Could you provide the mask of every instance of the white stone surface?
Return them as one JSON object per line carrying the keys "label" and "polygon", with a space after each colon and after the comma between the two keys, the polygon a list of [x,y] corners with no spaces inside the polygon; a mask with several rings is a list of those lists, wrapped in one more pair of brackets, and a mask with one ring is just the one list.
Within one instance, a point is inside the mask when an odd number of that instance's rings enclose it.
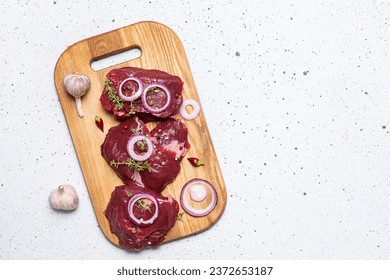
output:
{"label": "white stone surface", "polygon": [[[57,0],[53,1],[0,1],[0,151],[0,259],[390,259],[390,54],[390,5],[388,1],[159,1],[74,1]],[[170,26],[183,41],[224,175],[229,197],[225,213],[216,225],[204,233],[166,244],[159,248],[138,253],[129,253],[112,245],[103,235],[98,226],[54,86],[53,73],[56,60],[68,45],[82,39],[143,20],[155,20]],[[63,214],[52,210],[47,202],[50,191],[57,186],[66,183],[76,185],[80,196],[80,205],[76,212]]]}

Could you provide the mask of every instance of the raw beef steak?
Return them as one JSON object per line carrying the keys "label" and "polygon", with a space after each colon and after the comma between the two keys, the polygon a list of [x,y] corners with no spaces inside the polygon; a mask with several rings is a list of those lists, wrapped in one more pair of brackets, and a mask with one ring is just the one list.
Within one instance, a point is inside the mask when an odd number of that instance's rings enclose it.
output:
{"label": "raw beef steak", "polygon": [[[134,181],[156,192],[160,192],[170,183],[175,179],[180,170],[180,162],[190,147],[187,137],[188,133],[186,126],[179,119],[167,119],[156,126],[150,134],[144,123],[133,115],[133,117],[110,129],[101,147],[102,155],[122,180],[126,184]],[[143,162],[137,162],[133,160],[128,153],[127,148],[128,141],[135,135],[139,135],[149,137],[153,145],[153,151],[151,156]],[[135,149],[138,153],[142,152]]]}
{"label": "raw beef steak", "polygon": [[[156,172],[147,173],[141,174],[142,182],[147,186],[157,186],[152,190],[159,191],[157,187],[159,185],[161,192],[166,185],[175,179],[180,170],[180,162],[190,148],[190,145],[188,141],[188,134],[187,127],[179,120],[169,119],[157,125],[151,132],[152,140],[156,147],[158,147],[158,151],[155,156],[150,158],[149,162],[151,166]],[[167,183],[161,184],[162,177],[165,177]]]}
{"label": "raw beef steak", "polygon": [[[109,222],[111,232],[115,234],[119,240],[119,244],[126,249],[138,251],[146,247],[155,247],[160,245],[164,240],[167,233],[174,225],[176,221],[179,209],[178,203],[169,195],[165,197],[160,194],[147,190],[138,184],[134,182],[127,185],[119,186],[112,192],[110,200],[104,213]],[[153,196],[158,202],[158,213],[157,217],[151,225],[138,225],[131,220],[128,213],[128,204],[134,196],[140,194],[147,194]],[[156,210],[156,206],[148,200],[148,202],[140,200],[134,204],[133,211],[134,215],[139,219],[147,220],[151,218]],[[147,208],[143,207],[145,204]]]}
{"label": "raw beef steak", "polygon": [[[106,75],[107,79],[100,100],[103,107],[107,110],[112,111],[115,117],[119,120],[124,120],[136,114],[144,121],[154,120],[161,118],[173,117],[177,114],[183,101],[182,94],[183,86],[183,82],[178,76],[174,76],[159,70],[150,70],[132,67],[125,67],[112,70]],[[153,83],[157,83],[166,87],[170,91],[166,93],[161,89],[157,89],[147,96],[148,105],[152,103],[153,107],[160,108],[166,103],[168,93],[170,96],[170,101],[167,108],[158,113],[151,113],[146,110],[143,105],[140,97],[132,101],[123,101],[118,94],[118,89],[123,80],[133,77],[142,81],[145,87]],[[130,96],[139,89],[136,82],[128,81],[122,87],[122,91],[126,96]]]}

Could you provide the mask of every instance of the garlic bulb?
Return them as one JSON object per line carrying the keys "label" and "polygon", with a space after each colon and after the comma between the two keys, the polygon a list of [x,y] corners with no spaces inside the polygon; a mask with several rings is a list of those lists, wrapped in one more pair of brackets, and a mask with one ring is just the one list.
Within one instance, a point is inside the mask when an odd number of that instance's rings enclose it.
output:
{"label": "garlic bulb", "polygon": [[60,186],[51,192],[49,198],[49,202],[51,206],[55,209],[66,210],[73,210],[77,208],[79,201],[79,199],[76,191],[74,187],[70,185],[60,185]]}
{"label": "garlic bulb", "polygon": [[81,104],[81,97],[89,90],[90,86],[90,80],[88,76],[74,72],[66,75],[65,74],[64,81],[64,85],[67,92],[74,97],[75,97],[77,109],[79,117],[83,117],[84,115]]}

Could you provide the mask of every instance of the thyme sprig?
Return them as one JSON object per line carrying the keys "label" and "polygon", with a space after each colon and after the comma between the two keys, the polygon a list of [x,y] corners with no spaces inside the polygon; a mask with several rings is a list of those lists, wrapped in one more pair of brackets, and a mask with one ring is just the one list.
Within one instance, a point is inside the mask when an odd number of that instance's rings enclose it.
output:
{"label": "thyme sprig", "polygon": [[113,160],[110,162],[110,166],[116,168],[118,168],[119,165],[125,165],[129,167],[131,169],[135,170],[139,172],[144,170],[148,170],[150,172],[154,172],[154,171],[147,162],[137,162],[131,158],[129,158],[124,161],[120,162],[117,162]]}
{"label": "thyme sprig", "polygon": [[108,99],[112,102],[113,102],[115,107],[117,110],[121,110],[124,108],[124,104],[122,99],[115,93],[117,93],[115,89],[112,86],[112,81],[108,80],[105,80],[104,87],[105,85],[105,90],[108,94]]}
{"label": "thyme sprig", "polygon": [[129,110],[128,115],[132,115],[136,113],[135,111],[135,107],[133,103],[133,101],[131,101],[130,104],[130,112]]}
{"label": "thyme sprig", "polygon": [[125,191],[128,197],[131,197],[133,194],[134,193],[125,189]]}
{"label": "thyme sprig", "polygon": [[147,144],[146,138],[142,139],[144,140],[138,141],[138,146],[141,151],[145,151],[148,145]]}
{"label": "thyme sprig", "polygon": [[157,87],[151,87],[148,91],[148,93],[159,93],[161,90]]}
{"label": "thyme sprig", "polygon": [[137,207],[138,207],[143,211],[141,212],[149,211],[147,212],[152,213],[151,209],[151,205],[143,202],[140,200],[138,200],[137,203]]}

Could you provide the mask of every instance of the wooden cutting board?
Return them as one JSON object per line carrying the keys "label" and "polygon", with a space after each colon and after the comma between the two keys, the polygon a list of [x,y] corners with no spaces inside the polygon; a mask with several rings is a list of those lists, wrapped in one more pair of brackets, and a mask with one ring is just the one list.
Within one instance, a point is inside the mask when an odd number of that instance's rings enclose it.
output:
{"label": "wooden cutting board", "polygon": [[[158,69],[180,77],[184,82],[183,98],[192,98],[199,101],[198,95],[182,43],[175,33],[165,25],[154,22],[140,22],[113,31],[89,38],[76,43],[65,50],[59,58],[56,64],[54,78],[57,91],[84,177],[97,219],[101,229],[106,237],[115,244],[119,244],[116,236],[110,232],[109,223],[103,214],[114,187],[123,184],[116,174],[101,156],[100,147],[109,128],[118,124],[111,114],[102,108],[99,99],[103,88],[106,74],[112,69],[127,66],[138,67],[148,69]],[[181,163],[181,170],[177,178],[163,191],[164,195],[170,194],[179,202],[180,192],[184,184],[195,177],[205,179],[212,183],[218,192],[218,203],[216,207],[208,216],[200,218],[193,218],[187,214],[183,215],[182,221],[177,221],[174,227],[168,233],[166,241],[173,240],[206,230],[214,224],[222,214],[226,204],[226,191],[223,178],[203,112],[194,121],[184,121],[188,128],[191,148]],[[84,118],[78,117],[74,98],[67,93],[64,87],[63,80],[66,74],[74,71],[80,72],[89,76],[91,80],[91,87],[89,91],[82,99]],[[116,65],[97,71],[92,70],[91,62],[136,47],[143,51],[139,58]],[[207,165],[198,168],[192,167],[186,157],[197,157],[203,160]],[[97,114],[104,119],[105,131],[103,134],[96,126],[94,118]],[[154,124],[148,124],[149,128]]]}

